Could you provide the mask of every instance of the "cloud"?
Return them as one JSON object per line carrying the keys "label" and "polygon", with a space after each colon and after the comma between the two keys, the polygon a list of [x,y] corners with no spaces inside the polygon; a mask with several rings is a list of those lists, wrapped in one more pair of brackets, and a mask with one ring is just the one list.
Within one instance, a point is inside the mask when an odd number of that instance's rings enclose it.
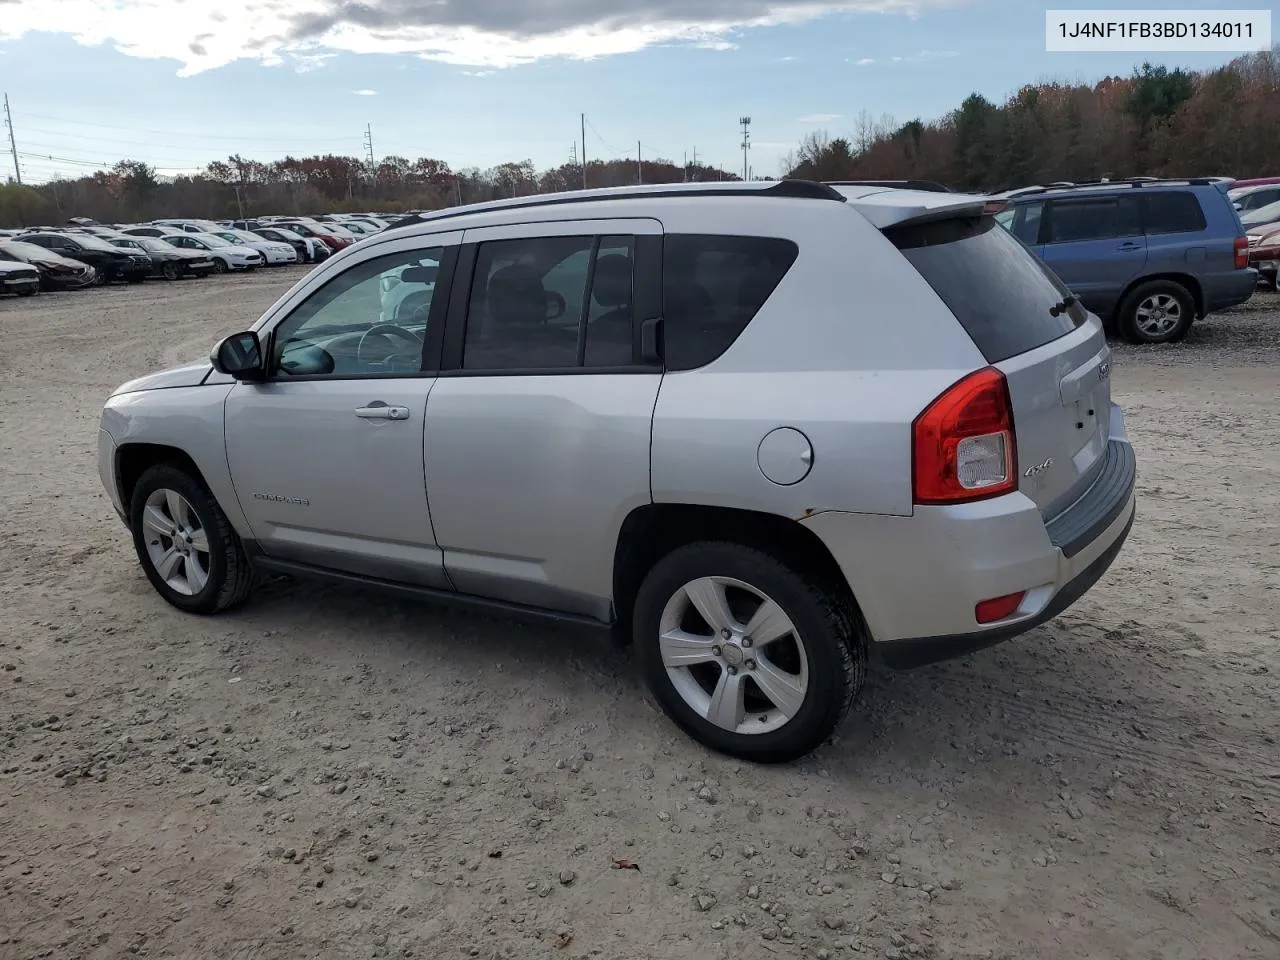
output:
{"label": "cloud", "polygon": [[245,59],[311,70],[335,54],[403,54],[467,67],[502,68],[553,58],[587,60],[633,52],[663,44],[691,44],[715,50],[733,49],[732,36],[742,30],[805,22],[838,13],[918,14],[923,10],[972,0],[645,0],[639,3],[616,0],[557,0],[553,2],[502,0],[139,0],[58,0],[10,0],[0,21],[0,40],[18,38],[29,32],[65,33],[83,45],[108,45],[128,56],[179,61],[183,77]]}
{"label": "cloud", "polygon": [[855,66],[890,65],[901,63],[917,63],[941,59],[949,59],[959,56],[958,51],[951,50],[943,51],[930,51],[926,50],[915,54],[906,56],[898,55],[881,58],[866,57],[852,61]]}
{"label": "cloud", "polygon": [[827,123],[841,118],[842,115],[831,113],[816,113],[797,118],[797,122],[802,123]]}
{"label": "cloud", "polygon": [[351,91],[353,95],[368,97],[377,95],[377,91],[372,89],[364,88]]}

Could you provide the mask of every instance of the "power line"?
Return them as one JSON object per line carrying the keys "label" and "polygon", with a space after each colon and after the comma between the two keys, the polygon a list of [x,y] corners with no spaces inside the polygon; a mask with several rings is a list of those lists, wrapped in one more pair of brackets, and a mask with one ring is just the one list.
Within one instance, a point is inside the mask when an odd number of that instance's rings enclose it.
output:
{"label": "power line", "polygon": [[283,143],[312,143],[317,140],[349,141],[354,138],[347,134],[320,133],[305,137],[255,137],[236,135],[219,135],[147,128],[126,127],[89,121],[77,118],[69,118],[23,112],[18,115],[24,119],[31,118],[67,124],[77,128],[87,126],[130,133],[144,133],[170,137],[176,136],[191,139],[202,139],[238,142]]}

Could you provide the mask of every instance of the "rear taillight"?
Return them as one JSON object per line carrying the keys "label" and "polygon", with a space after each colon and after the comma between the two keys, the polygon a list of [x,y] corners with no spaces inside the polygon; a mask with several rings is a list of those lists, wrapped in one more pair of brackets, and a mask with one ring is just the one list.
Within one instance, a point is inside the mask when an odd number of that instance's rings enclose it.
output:
{"label": "rear taillight", "polygon": [[913,423],[913,499],[916,504],[952,504],[989,498],[1013,491],[1017,486],[1015,436],[1011,402],[1005,377],[999,370],[989,367],[968,376],[955,384],[930,404]]}
{"label": "rear taillight", "polygon": [[1234,254],[1234,265],[1236,269],[1245,269],[1248,265],[1248,241],[1247,237],[1242,235],[1235,238],[1233,246]]}

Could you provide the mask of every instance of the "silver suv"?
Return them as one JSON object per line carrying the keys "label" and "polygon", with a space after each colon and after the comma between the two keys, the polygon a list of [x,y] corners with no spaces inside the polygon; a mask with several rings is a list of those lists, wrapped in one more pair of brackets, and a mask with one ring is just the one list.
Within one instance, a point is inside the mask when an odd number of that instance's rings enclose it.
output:
{"label": "silver suv", "polygon": [[132,535],[144,572],[165,601],[191,613],[215,613],[247,598],[256,570],[324,576],[429,597],[604,626],[630,642],[653,694],[675,722],[707,746],[759,762],[795,759],[824,742],[856,699],[872,650],[899,668],[964,653],[1017,635],[1061,612],[1099,579],[1117,555],[1134,519],[1135,458],[1109,387],[1110,353],[1099,321],[993,217],[1001,205],[980,197],[881,186],[789,181],[631,188],[523,198],[417,216],[344,251],[297,283],[249,329],[219,342],[209,360],[126,383],[105,404],[99,442],[101,480]]}

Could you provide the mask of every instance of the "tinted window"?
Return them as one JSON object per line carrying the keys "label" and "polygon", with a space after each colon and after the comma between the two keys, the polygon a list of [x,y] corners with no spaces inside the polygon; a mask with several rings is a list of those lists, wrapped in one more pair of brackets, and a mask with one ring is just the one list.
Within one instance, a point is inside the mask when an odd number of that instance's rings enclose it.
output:
{"label": "tinted window", "polygon": [[1078,304],[1055,316],[1050,312],[1067,294],[1067,288],[1029,251],[990,217],[945,220],[885,229],[885,235],[915,267],[960,322],[989,363],[996,363],[1051,342],[1072,330],[1085,316]]}
{"label": "tinted window", "polygon": [[1163,234],[1197,232],[1205,229],[1206,222],[1198,200],[1194,194],[1187,192],[1172,192],[1160,191],[1143,196],[1143,221],[1146,234]]}
{"label": "tinted window", "polygon": [[443,248],[430,248],[399,252],[365,261],[348,268],[295,308],[274,331],[272,343],[272,369],[283,375],[295,374],[344,376],[417,373],[421,368],[422,354]]}
{"label": "tinted window", "polygon": [[526,370],[629,365],[633,358],[632,310],[634,259],[634,238],[577,236],[534,238],[481,243],[470,293],[462,365],[467,370]]}
{"label": "tinted window", "polygon": [[1055,200],[1051,209],[1048,242],[1053,243],[1098,240],[1140,235],[1142,230],[1136,198],[1118,198],[1069,200]]}
{"label": "tinted window", "polygon": [[794,263],[799,249],[793,241],[778,238],[674,234],[665,236],[663,260],[663,337],[666,365],[669,370],[687,370],[708,364],[723,354],[750,322]]}
{"label": "tinted window", "polygon": [[1038,245],[1044,202],[1032,202],[1018,205],[1011,210],[1003,212],[1002,216],[1011,214],[1011,222],[1001,224],[1005,226],[1020,240],[1027,245]]}

